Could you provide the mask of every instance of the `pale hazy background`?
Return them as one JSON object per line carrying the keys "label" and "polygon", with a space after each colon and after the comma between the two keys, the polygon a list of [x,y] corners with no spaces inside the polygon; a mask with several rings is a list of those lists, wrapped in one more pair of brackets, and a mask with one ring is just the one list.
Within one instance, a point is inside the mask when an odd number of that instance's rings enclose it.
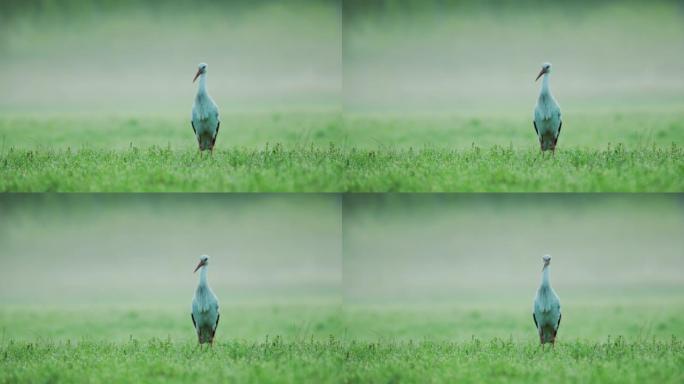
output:
{"label": "pale hazy background", "polygon": [[209,279],[221,302],[222,339],[261,339],[269,335],[282,335],[298,339],[339,337],[344,340],[410,339],[461,340],[496,337],[535,342],[530,304],[540,281],[541,255],[552,254],[551,280],[563,303],[563,340],[582,338],[603,340],[610,335],[625,335],[638,340],[679,336],[684,308],[684,238],[684,201],[680,195],[634,194],[325,194],[249,194],[162,194],[4,195],[0,200],[0,332],[17,339],[52,337],[59,339],[95,338],[124,341],[132,337],[167,337],[180,340],[194,340],[188,308],[199,277],[192,272],[203,252],[211,256]]}
{"label": "pale hazy background", "polygon": [[663,104],[684,106],[684,2],[671,0],[639,1],[504,1],[384,0],[375,1],[345,0],[343,6],[344,105],[349,112],[484,112],[488,114],[521,110],[529,117],[540,85],[534,80],[543,62],[550,61],[554,66],[550,85],[565,110],[657,107]]}
{"label": "pale hazy background", "polygon": [[684,223],[684,200],[678,195],[536,194],[354,195],[345,196],[343,211],[344,281],[345,303],[394,304],[407,303],[429,305],[433,303],[518,305],[523,309],[528,309],[540,280],[543,254],[552,254],[551,281],[561,297],[567,299],[627,302],[640,300],[645,296],[665,296],[684,297],[684,239],[681,234]]}
{"label": "pale hazy background", "polygon": [[109,304],[133,307],[142,304],[168,305],[187,309],[199,277],[193,271],[201,254],[210,254],[209,281],[222,303],[268,303],[308,300],[339,303],[341,281],[340,198],[333,195],[208,195],[202,194],[40,195],[3,195],[0,201],[0,303],[22,305],[81,304],[86,305]]}
{"label": "pale hazy background", "polygon": [[261,0],[214,1],[210,0],[121,1],[66,0],[54,1],[3,1],[0,6],[0,80],[4,91],[0,93],[0,111],[30,113],[41,112],[147,114],[189,114],[196,86],[191,83],[199,62],[208,62],[208,88],[223,111],[267,110],[301,110],[338,108],[341,88],[341,7],[337,0],[299,0],[284,2]]}

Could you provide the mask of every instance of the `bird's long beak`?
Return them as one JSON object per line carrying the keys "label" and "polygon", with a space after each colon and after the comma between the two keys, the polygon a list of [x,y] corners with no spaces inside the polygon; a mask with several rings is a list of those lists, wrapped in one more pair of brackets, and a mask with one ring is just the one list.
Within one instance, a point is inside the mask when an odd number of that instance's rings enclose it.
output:
{"label": "bird's long beak", "polygon": [[194,273],[198,270],[203,266],[205,265],[205,262],[204,261],[200,261],[197,266],[193,272]]}
{"label": "bird's long beak", "polygon": [[535,82],[538,81],[539,78],[545,73],[546,73],[544,69],[545,68],[542,68],[539,73],[535,80]]}
{"label": "bird's long beak", "polygon": [[193,79],[193,84],[200,75],[201,73],[201,71],[199,68],[196,74]]}

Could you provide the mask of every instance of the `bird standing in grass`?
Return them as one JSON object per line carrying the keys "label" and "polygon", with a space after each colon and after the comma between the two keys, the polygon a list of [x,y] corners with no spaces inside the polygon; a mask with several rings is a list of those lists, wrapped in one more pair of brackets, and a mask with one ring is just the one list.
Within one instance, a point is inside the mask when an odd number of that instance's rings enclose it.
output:
{"label": "bird standing in grass", "polygon": [[551,150],[555,155],[555,150],[559,135],[561,131],[562,124],[560,107],[550,91],[549,86],[549,75],[551,71],[551,63],[544,63],[540,72],[535,80],[536,81],[543,76],[542,85],[540,93],[534,111],[534,117],[533,124],[540,143],[541,151]]}
{"label": "bird standing in grass", "polygon": [[207,278],[207,271],[209,260],[208,255],[203,255],[194,272],[200,271],[199,283],[192,301],[191,316],[198,338],[199,344],[208,343],[212,344],[219,321],[219,306],[217,297],[208,285]]}
{"label": "bird standing in grass", "polygon": [[551,286],[549,279],[549,267],[551,256],[546,254],[542,259],[543,260],[542,279],[541,284],[537,291],[536,296],[534,300],[533,317],[539,336],[541,345],[551,342],[555,347],[555,340],[561,319],[560,302],[559,298]]}
{"label": "bird standing in grass", "polygon": [[195,98],[192,110],[191,123],[193,130],[197,139],[200,151],[207,150],[213,151],[220,124],[218,107],[207,91],[206,81],[207,73],[207,63],[200,63],[196,74],[193,80],[194,83],[199,76],[198,90]]}

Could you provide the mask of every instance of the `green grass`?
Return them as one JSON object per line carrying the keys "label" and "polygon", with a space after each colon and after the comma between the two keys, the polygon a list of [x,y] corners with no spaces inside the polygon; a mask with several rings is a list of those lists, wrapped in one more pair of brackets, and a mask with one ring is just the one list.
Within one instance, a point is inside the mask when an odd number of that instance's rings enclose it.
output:
{"label": "green grass", "polygon": [[5,306],[0,312],[0,382],[127,382],[185,382],[198,380],[240,382],[521,382],[553,380],[559,382],[680,382],[684,377],[683,304],[680,298],[672,294],[661,297],[641,296],[613,301],[586,299],[567,300],[557,347],[542,349],[537,345],[529,310],[516,307],[512,300],[502,305],[490,300],[479,304],[348,305],[342,312],[335,305],[287,304],[227,304],[223,306],[221,323],[214,348],[197,349],[187,312],[176,307],[140,306],[130,308],[108,305],[52,307]]}
{"label": "green grass", "polygon": [[347,355],[345,380],[352,382],[462,382],[482,383],[497,382],[597,382],[609,383],[644,382],[680,382],[683,376],[682,369],[684,346],[680,340],[629,343],[619,338],[613,341],[595,342],[575,341],[558,345],[554,350],[542,350],[537,344],[519,344],[503,339],[484,341],[477,339],[464,343],[442,342],[404,342],[362,343],[351,346]]}
{"label": "green grass", "polygon": [[142,192],[165,191],[268,192],[302,191],[321,192],[333,192],[341,190],[344,183],[340,178],[344,171],[344,156],[334,148],[327,150],[311,147],[287,150],[278,144],[271,148],[257,149],[242,148],[230,150],[217,150],[211,157],[207,153],[202,157],[195,151],[176,151],[166,148],[131,149],[122,151],[90,150],[46,152],[20,151],[11,151],[2,159],[3,169],[0,190],[13,191],[130,191]]}
{"label": "green grass", "polygon": [[630,151],[621,146],[596,151],[562,150],[555,155],[543,157],[536,151],[497,147],[485,150],[476,147],[468,150],[422,149],[365,151],[335,147],[322,148],[313,146],[292,148],[276,145],[259,149],[241,148],[218,150],[211,156],[200,157],[196,151],[153,147],[145,149],[133,148],[119,151],[86,149],[76,150],[10,150],[0,157],[0,191],[137,191],[189,191],[320,192],[451,191],[554,191],[599,192],[684,191],[684,147],[654,148]]}
{"label": "green grass", "polygon": [[100,382],[104,383],[121,382],[238,382],[242,383],[299,382],[335,382],[340,376],[342,354],[335,347],[334,339],[331,343],[318,341],[284,342],[276,337],[271,341],[238,341],[217,343],[213,348],[201,350],[193,343],[179,343],[166,340],[134,340],[122,343],[96,342],[86,342],[77,344],[33,343],[12,343],[3,347],[0,352],[4,355],[0,380],[6,382]]}
{"label": "green grass", "polygon": [[342,116],[334,112],[226,114],[214,156],[199,156],[190,130],[184,120],[162,117],[135,118],[73,117],[32,118],[17,116],[0,119],[0,191],[195,191],[316,192],[453,191],[513,191],[618,192],[659,191],[678,192],[684,190],[684,114],[666,109],[661,113],[637,110],[627,113],[595,112],[568,118],[555,157],[540,155],[529,121],[509,115],[495,115],[491,117],[415,116]]}
{"label": "green grass", "polygon": [[6,344],[0,349],[3,369],[0,378],[5,382],[218,382],[291,382],[355,383],[360,382],[468,382],[477,383],[500,382],[581,382],[636,383],[646,382],[679,383],[684,377],[682,370],[684,345],[678,338],[667,341],[627,342],[620,338],[595,343],[579,341],[561,344],[554,349],[543,350],[532,344],[519,345],[508,340],[473,341],[461,343],[445,342],[344,342],[332,337],[327,341],[310,341],[288,342],[276,337],[256,342],[238,341],[220,342],[210,349],[199,350],[195,344],[155,339],[142,341],[134,340],[121,343],[101,342],[62,343],[46,342],[39,343],[17,342]]}

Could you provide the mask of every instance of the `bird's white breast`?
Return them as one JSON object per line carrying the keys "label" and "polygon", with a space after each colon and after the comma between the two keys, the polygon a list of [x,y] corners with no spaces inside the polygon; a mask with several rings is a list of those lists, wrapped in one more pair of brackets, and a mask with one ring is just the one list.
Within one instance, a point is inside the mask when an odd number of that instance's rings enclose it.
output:
{"label": "bird's white breast", "polygon": [[207,287],[198,287],[194,296],[192,304],[193,308],[193,312],[197,312],[200,313],[204,312],[208,312],[212,310],[218,305],[218,301],[213,291]]}
{"label": "bird's white breast", "polygon": [[192,118],[194,122],[199,122],[212,120],[217,118],[218,114],[218,108],[213,100],[207,95],[198,95],[195,100],[193,107],[192,114]]}
{"label": "bird's white breast", "polygon": [[537,102],[534,113],[535,121],[539,122],[546,120],[550,120],[560,116],[560,109],[557,103],[553,97],[549,95],[545,96],[540,96]]}

